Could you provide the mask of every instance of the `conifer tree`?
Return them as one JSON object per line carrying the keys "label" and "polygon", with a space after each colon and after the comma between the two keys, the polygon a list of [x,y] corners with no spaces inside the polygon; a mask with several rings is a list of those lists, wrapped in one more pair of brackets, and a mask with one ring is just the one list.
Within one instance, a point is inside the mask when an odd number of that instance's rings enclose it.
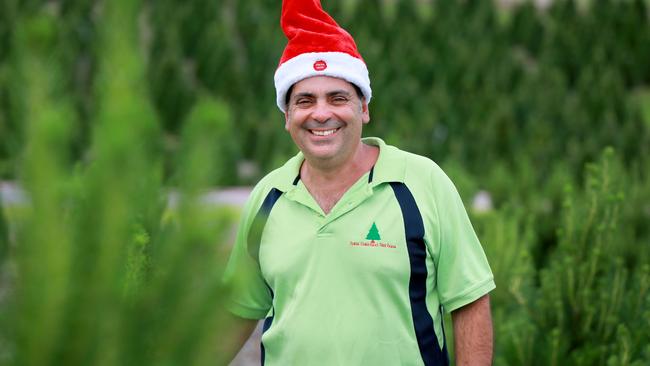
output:
{"label": "conifer tree", "polygon": [[373,223],[367,235],[366,240],[370,240],[374,241],[377,240],[381,240],[380,236],[376,223],[373,222]]}

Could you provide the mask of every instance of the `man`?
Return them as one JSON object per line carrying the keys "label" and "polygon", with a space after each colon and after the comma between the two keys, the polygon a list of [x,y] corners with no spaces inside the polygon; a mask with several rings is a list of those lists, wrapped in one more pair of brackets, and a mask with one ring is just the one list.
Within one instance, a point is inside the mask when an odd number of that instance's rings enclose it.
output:
{"label": "man", "polygon": [[445,174],[429,159],[399,150],[376,138],[361,139],[363,125],[371,121],[368,106],[371,96],[368,72],[351,36],[323,11],[319,0],[283,0],[281,24],[289,40],[275,75],[278,107],[284,112],[286,129],[301,152],[257,183],[243,212],[243,217],[225,277],[232,290],[229,308],[233,314],[248,321],[243,335],[249,335],[257,319],[264,319],[262,342],[262,364],[274,365],[448,365],[448,360],[442,312],[452,312],[456,360],[458,365],[489,365],[492,357],[492,333],[488,292],[494,288],[493,276],[456,190]]}

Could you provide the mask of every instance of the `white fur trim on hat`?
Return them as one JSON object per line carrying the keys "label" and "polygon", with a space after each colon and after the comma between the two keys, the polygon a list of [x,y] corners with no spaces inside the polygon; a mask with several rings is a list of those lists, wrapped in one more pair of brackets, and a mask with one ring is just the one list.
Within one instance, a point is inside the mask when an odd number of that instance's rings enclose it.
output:
{"label": "white fur trim on hat", "polygon": [[[344,52],[316,52],[312,53],[304,53],[290,59],[280,65],[276,71],[274,77],[277,100],[277,105],[282,112],[286,112],[285,97],[287,92],[290,87],[299,81],[314,76],[329,76],[343,79],[355,85],[360,88],[365,98],[367,103],[369,103],[372,95],[367,67],[363,61]],[[319,63],[322,60],[325,64]]]}

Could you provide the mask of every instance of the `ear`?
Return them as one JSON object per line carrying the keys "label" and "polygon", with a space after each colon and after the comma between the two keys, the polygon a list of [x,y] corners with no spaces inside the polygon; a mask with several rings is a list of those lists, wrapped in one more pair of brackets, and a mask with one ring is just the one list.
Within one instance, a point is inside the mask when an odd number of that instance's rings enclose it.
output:
{"label": "ear", "polygon": [[368,103],[367,103],[365,98],[364,97],[361,101],[362,107],[362,111],[361,109],[362,115],[362,120],[363,124],[366,124],[370,122],[370,117]]}
{"label": "ear", "polygon": [[284,114],[285,118],[285,130],[289,131],[289,124],[288,107],[287,110]]}

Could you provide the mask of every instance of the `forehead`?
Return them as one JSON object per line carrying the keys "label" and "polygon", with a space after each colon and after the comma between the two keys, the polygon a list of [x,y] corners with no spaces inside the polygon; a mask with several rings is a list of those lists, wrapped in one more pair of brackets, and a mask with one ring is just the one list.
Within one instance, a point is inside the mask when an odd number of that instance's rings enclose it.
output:
{"label": "forehead", "polygon": [[339,78],[324,76],[314,76],[302,80],[293,85],[293,93],[306,93],[315,94],[328,93],[335,90],[342,90],[354,95],[354,88],[351,83]]}

